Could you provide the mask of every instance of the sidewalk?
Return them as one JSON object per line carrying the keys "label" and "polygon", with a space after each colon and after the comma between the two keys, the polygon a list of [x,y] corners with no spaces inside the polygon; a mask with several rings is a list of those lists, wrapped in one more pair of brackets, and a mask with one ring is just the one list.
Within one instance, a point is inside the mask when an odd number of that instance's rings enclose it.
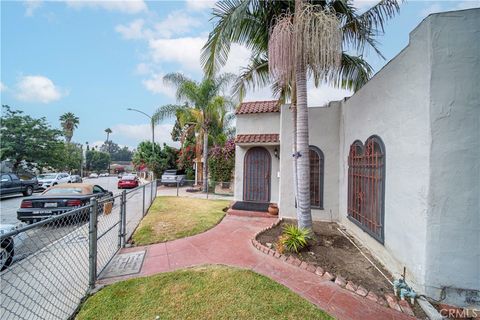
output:
{"label": "sidewalk", "polygon": [[331,282],[260,252],[251,245],[251,240],[257,232],[271,225],[273,219],[263,218],[250,218],[227,215],[219,225],[204,233],[190,237],[169,242],[140,247],[122,249],[121,253],[140,251],[146,250],[146,254],[140,274],[101,280],[100,283],[110,283],[133,277],[143,276],[180,269],[192,266],[207,264],[220,264],[249,269],[266,276],[282,284],[327,312],[334,317],[341,320],[358,319],[381,320],[414,319],[395,310],[383,307],[376,303],[343,289]]}

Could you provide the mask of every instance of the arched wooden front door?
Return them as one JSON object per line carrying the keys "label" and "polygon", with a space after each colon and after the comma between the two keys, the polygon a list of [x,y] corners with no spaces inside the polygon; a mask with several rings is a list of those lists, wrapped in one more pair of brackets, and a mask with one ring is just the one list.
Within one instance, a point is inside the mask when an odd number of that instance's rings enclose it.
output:
{"label": "arched wooden front door", "polygon": [[247,151],[244,161],[243,201],[262,202],[270,202],[270,187],[271,157],[269,152],[264,147],[253,147]]}

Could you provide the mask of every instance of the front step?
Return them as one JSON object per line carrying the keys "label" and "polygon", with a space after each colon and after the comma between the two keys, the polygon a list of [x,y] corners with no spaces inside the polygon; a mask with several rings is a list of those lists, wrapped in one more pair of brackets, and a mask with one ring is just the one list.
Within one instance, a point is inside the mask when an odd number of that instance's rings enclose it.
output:
{"label": "front step", "polygon": [[227,210],[227,214],[235,216],[249,217],[253,217],[272,218],[278,218],[278,216],[268,214],[268,212],[253,211],[243,210],[239,210],[231,208]]}

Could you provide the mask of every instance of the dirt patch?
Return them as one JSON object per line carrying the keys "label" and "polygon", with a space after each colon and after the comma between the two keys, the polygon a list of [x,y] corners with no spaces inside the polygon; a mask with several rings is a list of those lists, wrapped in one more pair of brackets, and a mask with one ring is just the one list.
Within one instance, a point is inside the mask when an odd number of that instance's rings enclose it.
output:
{"label": "dirt patch", "polygon": [[[392,286],[368,261],[350,241],[341,233],[336,229],[340,227],[337,223],[325,222],[317,222],[313,222],[314,240],[308,248],[299,254],[289,253],[294,256],[313,265],[322,267],[324,270],[341,276],[348,281],[351,281],[375,293],[379,296],[384,296],[385,293],[393,293]],[[275,227],[260,234],[256,239],[264,245],[269,243],[274,246],[282,232],[284,224],[297,224],[296,220],[289,220],[285,219]],[[393,279],[392,275],[366,250],[362,250],[388,278]],[[420,319],[426,319],[426,315],[416,302],[412,308],[416,316]],[[352,238],[352,240],[361,248],[363,247]]]}
{"label": "dirt patch", "polygon": [[[337,230],[339,226],[335,223],[323,222],[314,222],[313,228],[315,235],[314,240],[310,246],[304,251],[298,254],[291,254],[302,260],[321,267],[327,271],[331,272],[366,288],[381,296],[386,293],[392,293],[392,288],[390,284],[367,260],[350,241]],[[296,224],[296,221],[290,220],[283,220],[278,226],[263,233],[258,236],[257,240],[263,244],[270,243],[275,244],[282,232],[282,229],[285,224]],[[368,252],[364,252],[382,271],[386,275],[391,278],[391,276]]]}

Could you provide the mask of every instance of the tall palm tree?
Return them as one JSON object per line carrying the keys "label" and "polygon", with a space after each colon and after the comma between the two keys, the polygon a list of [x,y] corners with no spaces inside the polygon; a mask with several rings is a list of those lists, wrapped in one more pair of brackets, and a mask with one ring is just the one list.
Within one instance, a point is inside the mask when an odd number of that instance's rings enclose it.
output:
{"label": "tall palm tree", "polygon": [[109,128],[107,128],[103,131],[107,134],[106,138],[106,142],[108,145],[109,140],[109,136],[112,132],[113,131]]}
{"label": "tall palm tree", "polygon": [[[242,96],[247,87],[264,86],[270,83],[269,70],[274,74],[272,90],[286,97],[293,90],[292,109],[296,123],[296,140],[294,144],[296,163],[294,177],[298,182],[297,201],[297,214],[300,227],[311,229],[312,223],[309,196],[308,123],[307,94],[306,90],[307,72],[313,76],[316,85],[326,80],[334,86],[356,90],[368,81],[372,73],[372,69],[362,56],[366,48],[370,48],[380,55],[375,37],[382,33],[385,21],[395,15],[399,10],[399,0],[382,0],[362,14],[358,14],[351,0],[293,1],[282,0],[274,1],[248,0],[225,0],[218,2],[213,12],[215,25],[203,49],[201,60],[207,75],[213,74],[226,63],[232,42],[242,44],[251,49],[252,53],[249,66],[245,68],[236,83],[237,92]],[[330,50],[333,55],[335,51],[330,48],[335,36],[326,42],[313,36],[318,36],[319,26],[325,25],[327,20],[332,33],[337,22],[344,51],[340,53],[340,65],[336,67],[328,63],[336,60],[318,56],[313,48]],[[286,42],[269,40],[276,35],[275,30],[279,22],[287,23],[289,18],[291,26],[286,25],[280,38]],[[273,52],[288,59],[272,67],[272,57],[268,54],[274,45],[278,47]],[[315,4],[306,10],[305,3]],[[328,46],[319,48],[319,44]],[[347,50],[356,54],[347,54]],[[290,38],[287,32],[290,27]],[[288,40],[294,43],[287,45]]]}
{"label": "tall palm tree", "polygon": [[206,193],[208,189],[208,183],[207,179],[208,175],[207,167],[208,161],[208,147],[209,135],[214,128],[223,125],[225,115],[232,109],[233,104],[230,98],[222,95],[227,86],[234,77],[230,74],[225,74],[210,78],[205,78],[200,82],[195,81],[179,73],[171,73],[164,76],[165,82],[176,87],[176,97],[179,104],[164,105],[157,110],[152,117],[153,121],[157,123],[167,118],[176,116],[182,129],[187,132],[192,130],[198,134],[198,138],[203,140],[203,189]]}
{"label": "tall palm tree", "polygon": [[71,112],[67,112],[59,117],[59,119],[61,123],[65,137],[67,143],[70,143],[71,139],[72,139],[74,130],[78,127],[79,123],[79,118],[72,113]]}

